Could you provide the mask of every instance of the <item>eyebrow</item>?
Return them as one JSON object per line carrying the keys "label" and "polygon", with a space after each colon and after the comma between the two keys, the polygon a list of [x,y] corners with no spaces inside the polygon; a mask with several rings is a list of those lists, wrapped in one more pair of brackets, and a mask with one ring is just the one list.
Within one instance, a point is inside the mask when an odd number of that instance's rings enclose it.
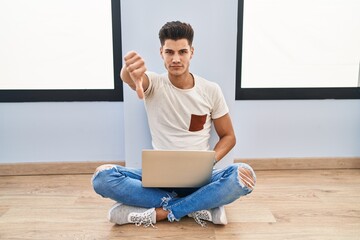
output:
{"label": "eyebrow", "polygon": [[[173,51],[173,52],[176,50],[166,48],[166,49],[163,50],[165,51]],[[183,49],[177,50],[180,51],[189,51],[189,49],[185,48]]]}

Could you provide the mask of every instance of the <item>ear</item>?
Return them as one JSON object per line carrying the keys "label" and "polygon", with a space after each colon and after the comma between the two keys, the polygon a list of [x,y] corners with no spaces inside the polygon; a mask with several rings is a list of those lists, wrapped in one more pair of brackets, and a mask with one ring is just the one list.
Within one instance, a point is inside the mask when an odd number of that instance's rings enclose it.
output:
{"label": "ear", "polygon": [[162,59],[164,59],[163,54],[163,47],[161,45],[160,50],[160,54]]}
{"label": "ear", "polygon": [[191,59],[192,59],[194,52],[194,47],[192,45],[190,50],[191,52],[190,60]]}

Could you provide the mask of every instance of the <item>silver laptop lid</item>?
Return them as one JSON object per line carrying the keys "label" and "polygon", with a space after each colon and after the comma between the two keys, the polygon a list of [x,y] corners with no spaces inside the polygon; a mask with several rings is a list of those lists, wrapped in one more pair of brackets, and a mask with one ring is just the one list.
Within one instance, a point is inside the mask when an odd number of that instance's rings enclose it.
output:
{"label": "silver laptop lid", "polygon": [[215,151],[178,150],[142,150],[142,183],[143,187],[200,187],[208,183],[211,177],[215,155]]}

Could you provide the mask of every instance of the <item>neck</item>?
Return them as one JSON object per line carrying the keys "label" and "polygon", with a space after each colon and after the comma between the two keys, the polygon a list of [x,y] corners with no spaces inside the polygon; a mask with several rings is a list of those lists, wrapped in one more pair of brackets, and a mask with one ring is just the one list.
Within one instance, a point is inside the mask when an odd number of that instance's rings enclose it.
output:
{"label": "neck", "polygon": [[188,72],[188,73],[181,75],[168,75],[170,82],[176,87],[180,89],[189,89],[194,87],[194,79],[191,73]]}

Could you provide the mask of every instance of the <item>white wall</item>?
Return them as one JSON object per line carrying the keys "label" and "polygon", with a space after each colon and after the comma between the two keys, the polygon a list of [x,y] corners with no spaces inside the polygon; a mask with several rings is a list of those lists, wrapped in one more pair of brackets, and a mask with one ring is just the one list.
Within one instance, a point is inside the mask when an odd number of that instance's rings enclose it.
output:
{"label": "white wall", "polygon": [[[139,5],[139,0],[122,0],[123,11],[123,50],[135,49],[142,53],[147,61],[149,69],[159,71],[163,69],[158,50],[159,46],[157,34],[165,19],[174,20],[177,11],[181,12],[181,20],[194,22],[195,34],[195,54],[191,68],[194,73],[220,83],[229,104],[238,141],[231,158],[301,157],[360,157],[360,100],[323,100],[235,101],[234,84],[235,79],[236,25],[236,0],[186,0],[180,2],[182,7],[166,8],[166,4],[179,2],[166,0],[141,1],[151,5]],[[125,87],[125,103],[112,102],[24,103],[0,103],[0,163],[22,162],[101,161],[127,160],[127,165],[139,166],[139,146],[150,147],[146,119],[143,110],[143,105],[129,89]],[[135,15],[135,11],[149,10],[156,2],[163,3],[151,12],[154,16],[146,18]],[[202,6],[201,14],[192,17],[190,9]],[[139,38],[136,33],[142,30],[149,35],[145,38]],[[205,18],[204,12],[209,15],[215,15],[219,18]],[[156,13],[166,13],[166,17],[156,17]],[[207,27],[202,26],[204,18],[209,23]],[[144,28],[145,23],[152,23]]]}
{"label": "white wall", "polygon": [[124,147],[123,103],[95,102],[90,103],[71,102],[67,103],[0,103],[0,163],[31,162],[46,162],[87,161],[112,161],[124,159]]}
{"label": "white wall", "polygon": [[235,156],[239,158],[265,158],[298,157],[351,157],[360,156],[360,100],[301,100],[281,101],[237,101],[235,105],[235,112],[234,121],[238,140],[235,152]]}
{"label": "white wall", "polygon": [[[168,21],[178,20],[190,23],[194,29],[195,33],[193,45],[195,49],[194,56],[191,63],[190,71],[207,79],[218,83],[221,87],[225,95],[230,111],[233,111],[234,100],[235,94],[233,86],[235,86],[236,49],[237,23],[237,0],[200,0],[194,1],[188,0],[184,1],[144,0],[123,0],[121,5],[122,9],[122,29],[124,33],[122,37],[123,51],[125,53],[131,50],[135,50],[141,54],[145,60],[148,70],[160,73],[166,72],[160,54],[160,44],[158,36],[159,29]],[[133,91],[126,87],[125,92],[125,139],[126,161],[129,166],[137,167],[141,166],[141,149],[151,147],[151,143],[148,130],[142,127],[147,125],[143,103],[137,98]],[[221,163],[228,164],[232,162],[234,157],[232,151]],[[211,139],[213,144],[218,140],[215,136]]]}

